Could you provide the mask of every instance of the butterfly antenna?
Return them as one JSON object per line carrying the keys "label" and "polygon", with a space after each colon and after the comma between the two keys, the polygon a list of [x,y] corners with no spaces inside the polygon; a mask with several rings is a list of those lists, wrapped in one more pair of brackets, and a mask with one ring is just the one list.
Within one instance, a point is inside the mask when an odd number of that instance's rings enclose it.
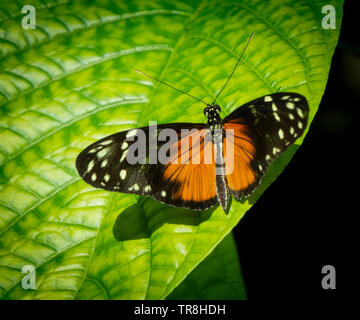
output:
{"label": "butterfly antenna", "polygon": [[254,34],[254,31],[249,38],[247,43],[242,53],[238,59],[236,64],[233,70],[225,83],[220,91],[215,98],[212,104],[214,104],[217,99],[220,95],[228,83],[236,69],[247,48]]}
{"label": "butterfly antenna", "polygon": [[136,72],[143,75],[148,77],[156,81],[165,85],[186,95],[203,103],[207,106],[210,105],[208,104],[202,100],[183,91],[176,88],[171,85],[166,83],[151,76],[145,73],[138,70],[133,70]]}

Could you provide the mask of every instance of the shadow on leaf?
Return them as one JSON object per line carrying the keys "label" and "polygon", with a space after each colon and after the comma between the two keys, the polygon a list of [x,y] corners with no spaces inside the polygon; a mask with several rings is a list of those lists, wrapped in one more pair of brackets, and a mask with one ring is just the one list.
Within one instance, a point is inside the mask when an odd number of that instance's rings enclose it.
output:
{"label": "shadow on leaf", "polygon": [[197,226],[202,222],[210,218],[217,206],[208,209],[208,210],[196,212],[188,209],[171,207],[161,204],[150,198],[140,198],[138,202],[130,206],[119,214],[113,226],[113,233],[115,238],[119,241],[123,241],[147,238],[149,238],[153,232],[166,223],[169,224],[186,225]]}

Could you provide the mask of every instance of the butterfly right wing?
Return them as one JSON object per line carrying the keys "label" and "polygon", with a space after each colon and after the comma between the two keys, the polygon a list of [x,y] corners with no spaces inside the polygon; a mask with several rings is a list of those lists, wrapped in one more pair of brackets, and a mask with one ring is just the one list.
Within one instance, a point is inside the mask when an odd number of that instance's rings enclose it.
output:
{"label": "butterfly right wing", "polygon": [[256,99],[238,108],[224,119],[223,123],[226,134],[224,141],[224,155],[227,149],[232,150],[226,160],[225,166],[228,184],[235,198],[240,199],[249,195],[257,188],[266,170],[271,162],[297,140],[303,133],[307,125],[309,108],[305,97],[297,93],[279,92]]}
{"label": "butterfly right wing", "polygon": [[[120,132],[106,137],[89,146],[80,153],[76,161],[76,167],[81,177],[92,186],[110,191],[135,194],[152,197],[158,201],[178,207],[184,207],[196,210],[202,210],[217,204],[214,164],[205,164],[203,159],[209,157],[212,150],[212,143],[207,139],[208,131],[205,124],[175,123],[156,126],[156,130],[151,126]],[[176,133],[176,141],[163,140],[158,139],[156,149],[151,149],[150,139],[158,137],[164,129],[169,129]],[[154,151],[158,154],[168,154],[168,158],[151,160],[150,153]],[[135,147],[139,147],[137,162],[132,161],[129,155],[133,154]],[[200,164],[192,164],[192,158],[200,153]],[[191,148],[186,137],[200,142]],[[182,135],[182,130],[188,130],[188,135]],[[140,138],[145,139],[139,144]]]}

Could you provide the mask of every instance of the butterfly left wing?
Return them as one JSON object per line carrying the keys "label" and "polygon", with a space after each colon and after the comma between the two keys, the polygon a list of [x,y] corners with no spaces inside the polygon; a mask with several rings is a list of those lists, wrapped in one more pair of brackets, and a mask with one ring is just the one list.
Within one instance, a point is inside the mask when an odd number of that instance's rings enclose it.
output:
{"label": "butterfly left wing", "polygon": [[[179,207],[184,207],[196,210],[202,210],[217,204],[214,164],[205,164],[203,159],[211,157],[212,149],[209,139],[204,139],[209,133],[205,124],[181,123],[157,125],[155,129],[151,126],[120,132],[106,137],[89,146],[80,153],[76,161],[76,166],[80,175],[86,182],[95,187],[107,190],[153,197],[160,202]],[[169,153],[169,161],[158,158],[152,162],[149,155],[153,150],[150,143],[151,136],[157,140],[155,148],[157,155]],[[176,137],[172,143],[169,139],[161,139],[159,134],[165,129],[172,130]],[[129,155],[134,151],[135,143],[139,143],[141,136],[143,141],[139,146],[137,163],[132,163]],[[200,164],[192,164],[192,159],[200,154]],[[193,146],[189,145],[189,141],[195,141],[200,142]]]}
{"label": "butterfly left wing", "polygon": [[[272,161],[292,144],[302,135],[307,125],[309,108],[305,97],[296,93],[290,93],[282,92],[265,96],[254,100],[238,108],[223,120],[223,124],[225,131],[224,145],[225,167],[229,188],[236,199],[240,199],[249,195],[254,191],[259,184],[267,168]],[[227,150],[233,150],[233,152],[227,152]]]}

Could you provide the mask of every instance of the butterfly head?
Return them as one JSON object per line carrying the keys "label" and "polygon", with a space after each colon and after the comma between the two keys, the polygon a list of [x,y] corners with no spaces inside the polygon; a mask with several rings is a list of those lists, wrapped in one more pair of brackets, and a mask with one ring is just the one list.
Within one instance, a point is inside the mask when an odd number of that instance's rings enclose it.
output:
{"label": "butterfly head", "polygon": [[221,119],[220,114],[221,109],[219,105],[215,105],[213,104],[211,105],[206,105],[208,106],[204,109],[204,113],[205,115],[208,119],[208,125],[210,126],[221,123]]}

